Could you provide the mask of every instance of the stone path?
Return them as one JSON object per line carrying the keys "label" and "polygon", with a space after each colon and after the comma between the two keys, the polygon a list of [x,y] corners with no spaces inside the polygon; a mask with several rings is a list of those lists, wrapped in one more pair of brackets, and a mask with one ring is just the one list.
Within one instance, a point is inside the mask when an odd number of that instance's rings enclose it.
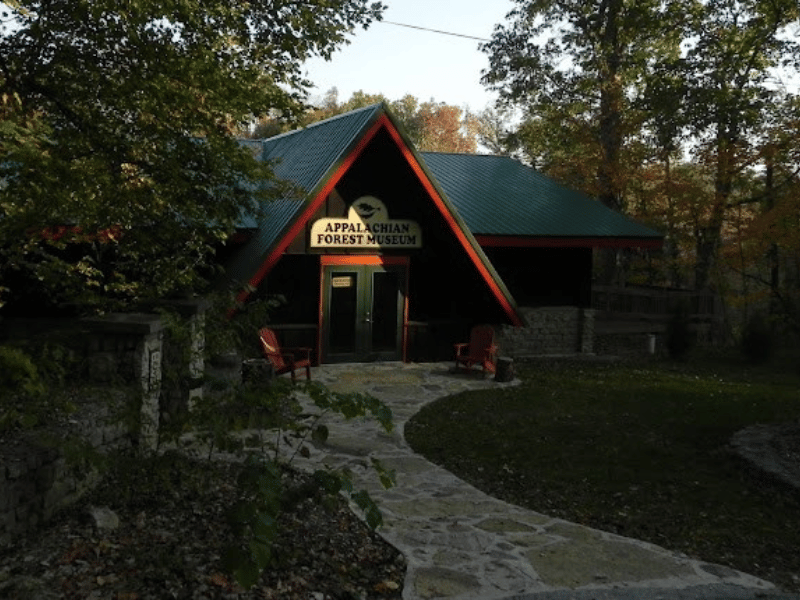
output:
{"label": "stone path", "polygon": [[[469,389],[509,386],[473,375],[451,373],[449,364],[425,364],[377,363],[373,364],[327,365],[313,370],[313,377],[339,392],[363,391],[378,397],[393,409],[396,429],[389,435],[373,422],[327,419],[330,435],[326,443],[313,448],[306,467],[348,467],[356,474],[356,486],[368,488],[384,515],[383,537],[406,555],[408,566],[403,598],[407,600],[441,598],[466,599],[567,600],[619,600],[657,598],[665,600],[750,599],[773,595],[774,587],[770,583],[731,569],[690,559],[648,543],[612,535],[505,503],[489,496],[414,453],[403,439],[403,426],[423,405],[440,397]],[[397,472],[397,486],[384,491],[368,463],[373,456]]]}

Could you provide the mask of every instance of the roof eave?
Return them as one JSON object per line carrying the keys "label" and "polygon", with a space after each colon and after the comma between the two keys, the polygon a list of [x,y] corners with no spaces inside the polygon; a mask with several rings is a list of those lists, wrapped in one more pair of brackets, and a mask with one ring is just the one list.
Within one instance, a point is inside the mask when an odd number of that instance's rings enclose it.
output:
{"label": "roof eave", "polygon": [[377,109],[373,115],[353,138],[311,189],[305,195],[304,199],[298,201],[298,209],[290,222],[275,238],[274,242],[264,255],[264,259],[255,274],[248,280],[247,285],[237,296],[237,302],[243,302],[275,265],[289,246],[304,228],[307,222],[334,188],[344,174],[358,157],[380,128],[383,111]]}
{"label": "roof eave", "polygon": [[513,297],[461,217],[452,206],[446,195],[413,147],[411,142],[385,105],[380,105],[347,147],[342,151],[309,192],[289,225],[282,230],[271,247],[265,254],[261,265],[237,296],[237,302],[243,302],[275,265],[289,246],[348,170],[379,131],[385,127],[400,149],[408,163],[430,195],[436,205],[449,222],[452,229],[513,325],[520,326],[523,321]]}
{"label": "roof eave", "polygon": [[663,237],[605,236],[520,236],[481,234],[476,234],[475,238],[482,247],[517,247],[570,248],[635,248],[656,249],[663,247]]}

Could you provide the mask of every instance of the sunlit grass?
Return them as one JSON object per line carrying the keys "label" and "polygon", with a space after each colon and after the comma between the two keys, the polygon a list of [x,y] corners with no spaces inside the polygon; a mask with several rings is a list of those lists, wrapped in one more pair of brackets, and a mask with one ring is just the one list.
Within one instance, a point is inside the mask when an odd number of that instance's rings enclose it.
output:
{"label": "sunlit grass", "polygon": [[516,388],[473,392],[445,398],[425,408],[405,426],[409,443],[418,451],[491,494],[538,511],[654,543],[701,558],[760,575],[787,589],[800,590],[800,494],[749,469],[727,447],[733,433],[751,424],[800,420],[800,379],[797,370],[748,369],[738,361],[718,359],[685,363],[595,364],[584,362],[534,362],[517,369],[524,384]]}

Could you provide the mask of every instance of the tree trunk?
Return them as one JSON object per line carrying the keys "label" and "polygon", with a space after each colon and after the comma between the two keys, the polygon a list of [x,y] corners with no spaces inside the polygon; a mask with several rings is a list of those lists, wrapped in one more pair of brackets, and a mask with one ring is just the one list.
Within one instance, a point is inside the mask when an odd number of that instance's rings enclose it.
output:
{"label": "tree trunk", "polygon": [[[622,0],[605,0],[598,11],[604,24],[600,37],[602,49],[599,58],[600,113],[599,118],[599,141],[601,149],[601,162],[598,169],[599,199],[604,205],[618,212],[622,209],[620,182],[620,154],[623,143],[622,124],[622,113],[623,91],[619,72],[621,67],[622,53],[619,42],[619,23]],[[615,284],[618,278],[618,252],[614,249],[602,249],[600,253],[600,271],[597,279],[604,284]]]}
{"label": "tree trunk", "polygon": [[[778,247],[777,243],[771,242],[768,252],[768,257],[770,272],[770,294],[769,315],[775,315],[781,312],[781,305],[779,257]],[[768,148],[766,152],[765,181],[765,208],[767,212],[774,210],[775,204],[774,173],[774,154],[772,148]]]}
{"label": "tree trunk", "polygon": [[700,290],[710,289],[712,283],[711,276],[716,265],[719,250],[721,243],[721,234],[732,189],[734,172],[736,161],[736,145],[739,139],[739,128],[735,120],[729,124],[719,124],[716,142],[715,193],[710,215],[705,225],[699,227],[697,231],[695,277],[695,289]]}

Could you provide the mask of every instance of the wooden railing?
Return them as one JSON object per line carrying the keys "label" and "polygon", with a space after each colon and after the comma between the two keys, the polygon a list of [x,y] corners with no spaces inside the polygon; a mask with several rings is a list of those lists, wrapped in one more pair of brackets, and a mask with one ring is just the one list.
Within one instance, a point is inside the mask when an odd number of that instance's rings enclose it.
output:
{"label": "wooden railing", "polygon": [[716,320],[721,314],[721,308],[718,296],[711,292],[659,288],[637,287],[625,287],[594,285],[592,291],[592,308],[596,310],[598,318],[653,321],[666,321],[678,306],[684,306],[692,322],[710,322]]}

